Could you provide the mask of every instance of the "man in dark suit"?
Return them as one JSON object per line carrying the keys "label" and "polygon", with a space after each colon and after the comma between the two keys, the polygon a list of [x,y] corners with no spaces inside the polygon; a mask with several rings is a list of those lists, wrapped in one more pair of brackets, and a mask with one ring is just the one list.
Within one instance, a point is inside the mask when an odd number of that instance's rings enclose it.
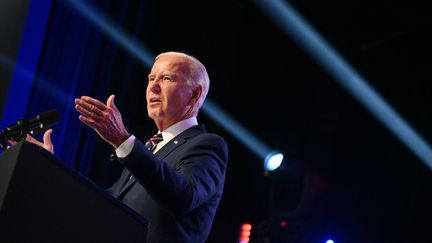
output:
{"label": "man in dark suit", "polygon": [[212,224],[223,190],[228,157],[227,146],[223,138],[215,134],[208,133],[203,125],[198,125],[197,116],[209,90],[209,77],[203,64],[192,56],[177,52],[166,52],[157,56],[150,73],[146,93],[148,116],[153,119],[158,129],[159,137],[155,139],[151,149],[144,143],[128,132],[123,123],[121,115],[114,103],[114,95],[110,96],[105,104],[86,95],[75,100],[76,108],[81,114],[79,118],[82,122],[91,127],[106,141],[116,149],[114,155],[125,168],[120,177],[109,190],[117,198],[149,220],[148,242],[183,242],[194,243],[205,242],[210,232]]}

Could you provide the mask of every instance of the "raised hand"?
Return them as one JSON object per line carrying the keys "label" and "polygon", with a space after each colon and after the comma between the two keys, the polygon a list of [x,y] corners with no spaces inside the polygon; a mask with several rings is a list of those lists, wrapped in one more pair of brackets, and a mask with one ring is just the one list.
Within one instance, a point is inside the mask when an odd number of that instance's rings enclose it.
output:
{"label": "raised hand", "polygon": [[80,98],[75,99],[75,106],[76,110],[80,113],[79,119],[85,124],[92,128],[106,141],[116,148],[120,146],[130,135],[126,129],[123,123],[121,114],[115,105],[114,102],[115,95],[111,95],[107,100],[106,104],[88,96],[83,96]]}

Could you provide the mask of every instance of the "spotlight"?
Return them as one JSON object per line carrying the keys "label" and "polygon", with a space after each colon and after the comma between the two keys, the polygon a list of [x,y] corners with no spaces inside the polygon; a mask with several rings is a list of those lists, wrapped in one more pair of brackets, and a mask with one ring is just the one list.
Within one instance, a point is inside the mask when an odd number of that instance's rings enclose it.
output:
{"label": "spotlight", "polygon": [[283,154],[277,151],[271,151],[265,158],[264,163],[264,167],[266,171],[272,171],[276,169],[280,166],[283,161],[284,156],[283,155]]}

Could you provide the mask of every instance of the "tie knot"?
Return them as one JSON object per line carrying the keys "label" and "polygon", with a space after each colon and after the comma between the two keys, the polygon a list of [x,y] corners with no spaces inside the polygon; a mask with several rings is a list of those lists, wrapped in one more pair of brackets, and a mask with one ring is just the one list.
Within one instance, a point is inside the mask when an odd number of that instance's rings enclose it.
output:
{"label": "tie knot", "polygon": [[149,150],[153,151],[156,147],[156,146],[159,142],[163,141],[162,133],[159,133],[151,137],[147,143],[146,142],[146,146]]}
{"label": "tie knot", "polygon": [[163,141],[162,133],[159,133],[155,135],[150,138],[150,140],[153,146],[154,146],[160,142]]}

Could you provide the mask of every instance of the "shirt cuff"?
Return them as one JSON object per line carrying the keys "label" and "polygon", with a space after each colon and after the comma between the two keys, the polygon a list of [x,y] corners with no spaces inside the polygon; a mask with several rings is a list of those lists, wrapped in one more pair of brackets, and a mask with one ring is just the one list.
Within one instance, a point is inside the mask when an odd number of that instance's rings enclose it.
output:
{"label": "shirt cuff", "polygon": [[116,156],[120,159],[124,158],[129,155],[132,150],[133,149],[136,137],[133,135],[132,135],[126,140],[115,150]]}

